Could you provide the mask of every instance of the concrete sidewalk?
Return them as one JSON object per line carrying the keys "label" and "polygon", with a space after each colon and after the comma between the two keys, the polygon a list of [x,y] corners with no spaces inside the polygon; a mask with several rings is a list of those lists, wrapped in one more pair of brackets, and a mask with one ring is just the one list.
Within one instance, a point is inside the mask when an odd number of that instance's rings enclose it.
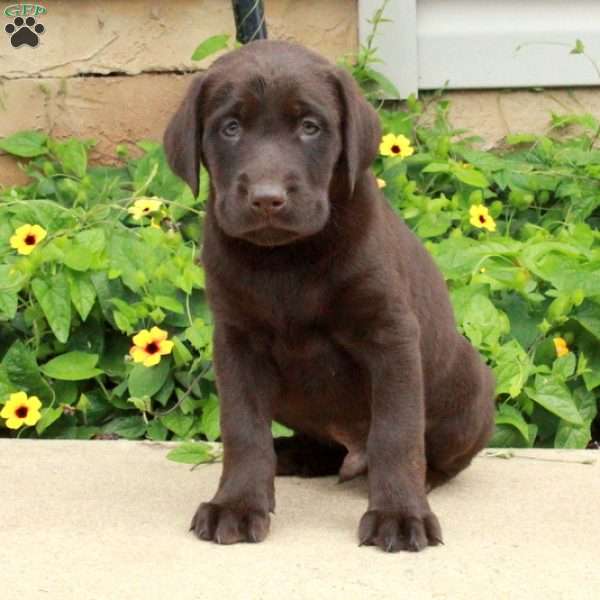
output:
{"label": "concrete sidewalk", "polygon": [[[219,478],[220,464],[195,468],[165,460],[168,446],[129,442],[23,441],[0,440],[0,560],[1,570],[0,595],[1,600],[207,600],[431,599],[600,599],[600,452],[591,451],[516,451],[518,457],[508,459],[481,457],[453,482],[431,493],[430,501],[441,522],[446,545],[428,549],[419,554],[386,554],[371,548],[357,548],[356,528],[367,503],[364,479],[337,486],[333,478],[310,480],[287,478],[277,480],[277,514],[272,518],[271,534],[263,544],[223,547],[196,540],[187,528],[199,501],[210,499]],[[575,461],[596,459],[592,465]]]}

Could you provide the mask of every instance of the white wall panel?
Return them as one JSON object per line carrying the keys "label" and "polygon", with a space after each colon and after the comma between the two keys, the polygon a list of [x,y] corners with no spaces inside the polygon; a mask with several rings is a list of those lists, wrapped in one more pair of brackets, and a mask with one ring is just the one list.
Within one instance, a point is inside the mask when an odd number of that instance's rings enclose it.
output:
{"label": "white wall panel", "polygon": [[[449,89],[515,87],[600,85],[600,77],[595,67],[586,56],[569,54],[577,39],[582,39],[588,56],[600,62],[600,2],[588,0],[391,0],[385,15],[395,22],[382,25],[377,41],[385,64],[379,67],[398,87],[403,97],[420,89],[439,89],[447,82]],[[360,40],[368,30],[365,21],[379,4],[379,0],[359,0]],[[409,11],[408,4],[414,5],[415,21],[403,17]],[[406,52],[404,47],[411,40],[417,51]]]}

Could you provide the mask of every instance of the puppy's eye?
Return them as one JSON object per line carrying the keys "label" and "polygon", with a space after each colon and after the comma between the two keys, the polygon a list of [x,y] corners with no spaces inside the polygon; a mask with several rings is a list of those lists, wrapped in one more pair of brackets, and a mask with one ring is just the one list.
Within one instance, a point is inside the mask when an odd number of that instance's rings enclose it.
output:
{"label": "puppy's eye", "polygon": [[226,137],[230,138],[234,138],[239,136],[241,131],[241,127],[239,121],[233,119],[225,122],[225,123],[221,129],[221,133]]}
{"label": "puppy's eye", "polygon": [[301,124],[301,131],[303,135],[311,137],[316,135],[320,132],[320,128],[318,124],[314,120],[308,119],[304,119]]}

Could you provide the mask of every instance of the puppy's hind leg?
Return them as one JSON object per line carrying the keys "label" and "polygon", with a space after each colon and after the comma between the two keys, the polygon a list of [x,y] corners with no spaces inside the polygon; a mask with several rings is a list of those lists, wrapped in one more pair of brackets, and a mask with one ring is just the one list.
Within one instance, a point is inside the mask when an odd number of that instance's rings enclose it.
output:
{"label": "puppy's hind leg", "polygon": [[347,452],[345,448],[339,444],[320,441],[303,434],[296,434],[291,437],[283,437],[274,439],[274,446],[277,459],[276,475],[283,476],[317,477],[337,474],[343,462]]}
{"label": "puppy's hind leg", "polygon": [[428,427],[426,434],[427,486],[428,491],[448,481],[469,465],[473,457],[486,446],[494,430],[494,379],[488,366],[483,363],[475,351],[471,348],[469,353],[471,361],[463,359],[463,367],[468,367],[461,372],[457,367],[456,381],[442,393],[454,395],[448,405],[452,410],[451,414],[440,415],[433,426]]}

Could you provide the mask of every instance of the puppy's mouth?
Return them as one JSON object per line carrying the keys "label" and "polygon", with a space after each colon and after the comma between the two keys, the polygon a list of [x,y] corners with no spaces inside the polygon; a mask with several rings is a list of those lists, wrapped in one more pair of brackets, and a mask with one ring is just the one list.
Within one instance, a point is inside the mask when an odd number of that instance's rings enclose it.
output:
{"label": "puppy's mouth", "polygon": [[266,226],[245,232],[241,237],[256,245],[266,247],[275,247],[290,244],[303,236],[297,232],[267,224]]}

